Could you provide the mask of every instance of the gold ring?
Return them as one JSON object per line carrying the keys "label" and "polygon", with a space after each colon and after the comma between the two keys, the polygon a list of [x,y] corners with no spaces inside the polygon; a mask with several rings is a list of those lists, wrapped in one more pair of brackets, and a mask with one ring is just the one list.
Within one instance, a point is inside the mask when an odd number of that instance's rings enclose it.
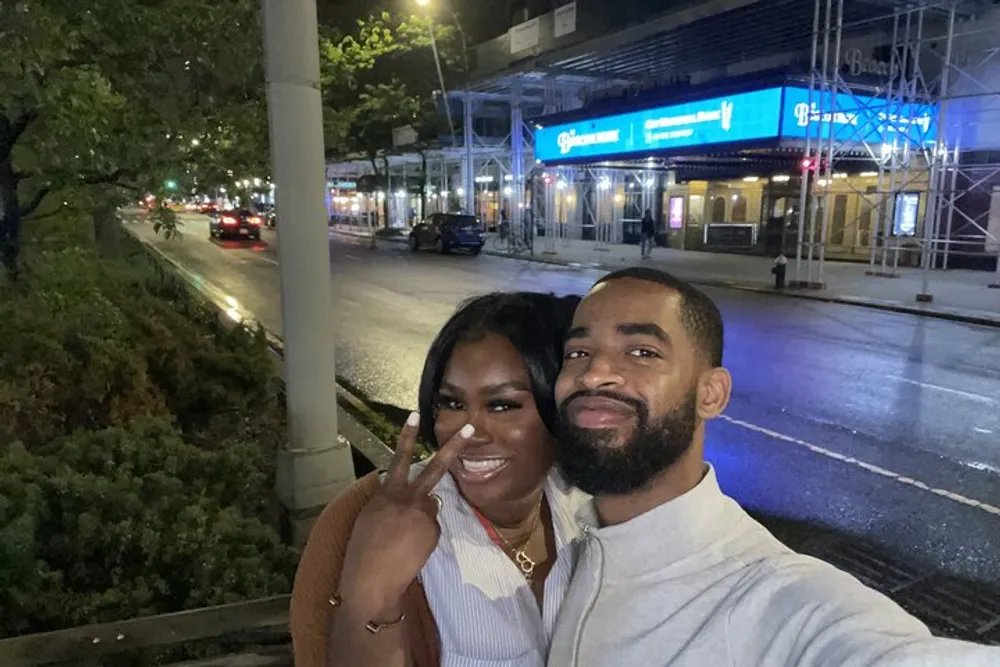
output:
{"label": "gold ring", "polygon": [[430,496],[435,502],[437,506],[438,511],[442,510],[443,505],[443,501],[441,497],[435,493],[431,493]]}

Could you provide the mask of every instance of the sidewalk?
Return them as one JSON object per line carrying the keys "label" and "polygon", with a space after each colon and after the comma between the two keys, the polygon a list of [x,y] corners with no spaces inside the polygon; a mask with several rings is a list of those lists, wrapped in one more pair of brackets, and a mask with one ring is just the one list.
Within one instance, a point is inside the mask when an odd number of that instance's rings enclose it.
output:
{"label": "sidewalk", "polygon": [[[916,302],[916,295],[922,291],[922,275],[920,269],[900,268],[898,278],[867,276],[868,263],[826,261],[824,267],[825,289],[787,288],[780,292],[775,291],[770,271],[773,260],[765,257],[656,248],[650,260],[641,260],[639,246],[609,245],[607,250],[597,250],[593,241],[555,240],[555,253],[547,253],[545,239],[538,237],[534,254],[521,253],[513,259],[610,270],[633,266],[649,266],[665,270],[696,284],[882,309],[984,325],[1000,327],[1000,289],[990,289],[1000,278],[996,273],[973,271],[931,271],[928,291],[934,296],[931,303]],[[483,249],[484,254],[511,257],[507,252],[497,250],[491,233]],[[365,229],[334,227],[336,233],[370,238],[370,233]],[[406,236],[380,236],[378,242],[406,243]],[[795,281],[795,260],[789,259],[787,280]],[[803,259],[802,270],[805,279],[806,264]]]}

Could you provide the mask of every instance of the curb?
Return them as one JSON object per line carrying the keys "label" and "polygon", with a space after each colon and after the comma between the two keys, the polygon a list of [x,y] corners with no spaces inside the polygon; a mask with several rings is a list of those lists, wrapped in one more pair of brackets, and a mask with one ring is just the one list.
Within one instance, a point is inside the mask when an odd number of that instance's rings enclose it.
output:
{"label": "curb", "polygon": [[[995,328],[1000,328],[1000,316],[979,315],[948,309],[932,309],[895,302],[832,294],[807,293],[788,288],[784,292],[779,292],[772,288],[724,280],[705,278],[690,278],[680,275],[678,276],[695,285],[748,292],[763,295],[838,304],[899,313]],[[597,269],[610,272],[624,267],[607,265],[600,263],[575,263],[534,256],[511,256],[505,253],[484,248],[483,254],[509,259],[552,265]]]}
{"label": "curb", "polygon": [[[839,304],[982,326],[1000,328],[1000,316],[980,315],[949,309],[932,309],[903,303],[832,294],[808,293],[789,288],[782,292],[778,292],[772,288],[725,280],[706,278],[687,278],[682,275],[680,277],[700,286],[728,289],[770,296]],[[586,268],[612,271],[623,267],[598,263],[577,263],[526,254],[513,256],[507,253],[483,247],[483,254],[511,260],[575,268]],[[330,228],[333,233],[360,238],[370,238],[371,234]],[[405,244],[407,239],[400,237],[377,237],[377,241]]]}
{"label": "curb", "polygon": [[[250,312],[237,303],[227,300],[225,291],[209,281],[195,275],[160,249],[126,230],[129,234],[157,260],[161,262],[192,290],[217,309],[221,317],[228,317],[233,325],[258,326],[264,333],[268,348],[273,356],[276,371],[283,379],[284,351],[284,340],[269,330]],[[338,417],[341,431],[339,435],[344,438],[377,468],[385,468],[392,459],[392,450],[355,417],[338,405]],[[336,382],[338,397],[354,407],[362,406],[367,407],[364,401],[346,388],[341,382]]]}

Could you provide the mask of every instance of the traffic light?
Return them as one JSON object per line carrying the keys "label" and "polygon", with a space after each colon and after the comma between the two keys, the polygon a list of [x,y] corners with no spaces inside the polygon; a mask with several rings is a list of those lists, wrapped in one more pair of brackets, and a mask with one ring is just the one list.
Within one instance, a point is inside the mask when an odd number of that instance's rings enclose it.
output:
{"label": "traffic light", "polygon": [[807,157],[802,160],[801,165],[802,171],[806,172],[809,171],[815,171],[817,167],[817,160],[813,158]]}
{"label": "traffic light", "polygon": [[165,181],[165,187],[169,190],[174,191],[176,190],[178,186],[177,181],[170,179],[172,180],[169,180]]}

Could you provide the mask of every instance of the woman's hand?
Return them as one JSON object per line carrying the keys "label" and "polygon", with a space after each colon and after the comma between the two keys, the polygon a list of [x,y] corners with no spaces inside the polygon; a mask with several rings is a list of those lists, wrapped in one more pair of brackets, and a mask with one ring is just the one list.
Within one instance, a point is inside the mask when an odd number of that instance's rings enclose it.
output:
{"label": "woman's hand", "polygon": [[465,426],[437,452],[417,478],[411,482],[409,476],[420,416],[413,412],[400,434],[396,450],[382,487],[358,515],[349,541],[341,577],[340,592],[343,606],[372,615],[366,620],[387,623],[399,617],[401,600],[406,590],[417,576],[438,543],[440,530],[437,520],[438,504],[431,495],[432,491],[464,449],[475,429],[470,425]]}

